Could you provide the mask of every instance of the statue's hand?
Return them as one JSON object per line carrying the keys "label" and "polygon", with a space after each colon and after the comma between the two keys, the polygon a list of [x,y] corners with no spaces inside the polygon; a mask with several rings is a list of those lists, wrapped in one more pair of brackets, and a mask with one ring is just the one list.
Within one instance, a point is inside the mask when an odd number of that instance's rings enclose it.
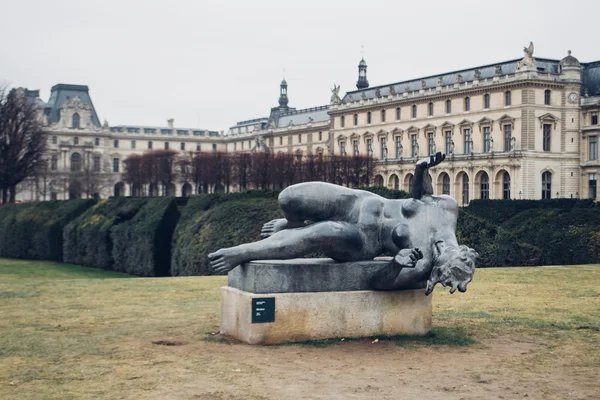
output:
{"label": "statue's hand", "polygon": [[437,152],[436,154],[420,160],[416,163],[416,166],[422,168],[430,168],[439,165],[445,158],[445,154],[441,153],[442,152]]}
{"label": "statue's hand", "polygon": [[422,252],[417,248],[411,249],[404,249],[400,250],[393,260],[393,263],[402,268],[414,268],[419,260],[423,258]]}

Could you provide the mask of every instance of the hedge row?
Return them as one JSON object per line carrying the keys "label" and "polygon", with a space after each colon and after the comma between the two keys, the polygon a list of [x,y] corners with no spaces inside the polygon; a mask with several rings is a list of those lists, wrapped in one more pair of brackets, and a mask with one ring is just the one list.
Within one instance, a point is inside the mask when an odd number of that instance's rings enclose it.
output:
{"label": "hedge row", "polygon": [[577,208],[595,208],[599,206],[591,199],[559,199],[537,200],[479,200],[472,200],[467,208],[468,212],[472,214],[496,224],[501,224],[509,220],[521,212],[533,209],[547,209],[570,210]]}
{"label": "hedge row", "polygon": [[147,201],[132,218],[114,226],[110,230],[110,237],[112,245],[113,270],[139,276],[170,276],[171,264],[171,244],[173,233],[179,219],[180,213],[175,201],[171,198],[152,198]]}
{"label": "hedge row", "polygon": [[219,194],[200,195],[192,197],[183,211],[173,236],[171,271],[172,276],[191,275],[206,275],[210,274],[207,255],[223,247],[228,247],[260,239],[260,229],[262,224],[272,219],[282,217],[277,201],[278,191],[252,191],[245,193]]}
{"label": "hedge row", "polygon": [[93,200],[75,200],[71,201],[56,201],[29,203],[20,205],[10,204],[0,208],[0,256],[14,258],[59,261],[63,260],[63,249],[62,232],[67,223],[81,214],[95,203]]}
{"label": "hedge row", "polygon": [[[244,193],[199,195],[186,200],[169,198],[119,198],[102,201],[96,204],[91,200],[80,200],[9,205],[0,208],[0,257],[47,259],[124,272],[138,276],[203,275],[211,274],[206,255],[221,248],[259,240],[260,230],[263,223],[282,216],[277,203],[278,191],[255,191]],[[485,267],[595,263],[600,260],[600,214],[595,203],[584,200],[559,199],[546,201],[473,201],[470,206],[460,210],[456,235],[460,243],[475,248],[480,254],[478,267]],[[408,197],[407,193],[383,188],[367,188],[371,191],[390,199],[400,199]]]}

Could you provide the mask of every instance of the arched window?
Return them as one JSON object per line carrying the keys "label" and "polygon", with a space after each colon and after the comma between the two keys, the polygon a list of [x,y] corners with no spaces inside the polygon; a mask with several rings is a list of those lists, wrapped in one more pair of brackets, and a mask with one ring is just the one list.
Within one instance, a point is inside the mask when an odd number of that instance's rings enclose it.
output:
{"label": "arched window", "polygon": [[119,197],[124,195],[124,190],[125,188],[124,183],[120,182],[118,182],[114,187],[114,195],[115,197]]}
{"label": "arched window", "polygon": [[394,185],[394,190],[399,190],[399,177],[396,175],[395,174],[393,179]]}
{"label": "arched window", "polygon": [[446,195],[450,195],[450,179],[449,175],[445,173],[443,176],[442,181],[442,194]]}
{"label": "arched window", "polygon": [[75,128],[80,128],[80,116],[78,113],[74,113],[72,117],[72,128],[77,129]]}
{"label": "arched window", "polygon": [[451,100],[449,99],[447,100],[446,101],[446,106],[445,104],[446,110],[446,114],[450,114],[451,112]]}
{"label": "arched window", "polygon": [[400,120],[401,118],[401,109],[402,108],[398,107],[396,109],[396,120]]}
{"label": "arched window", "polygon": [[416,105],[412,105],[412,118],[416,118],[417,116],[417,107]]}
{"label": "arched window", "polygon": [[463,206],[464,206],[468,205],[469,201],[469,178],[467,174],[463,172],[462,181],[462,202]]}
{"label": "arched window", "polygon": [[381,122],[386,122],[386,110],[381,110]]}
{"label": "arched window", "polygon": [[480,183],[480,198],[485,200],[489,199],[489,178],[488,173],[484,172],[481,174]]}
{"label": "arched window", "polygon": [[71,171],[77,172],[81,170],[81,155],[78,153],[73,153],[71,156]]}
{"label": "arched window", "polygon": [[511,91],[506,91],[505,94],[505,106],[510,106],[511,104]]}
{"label": "arched window", "polygon": [[79,145],[79,139],[78,137],[74,137],[73,141],[74,145]]}
{"label": "arched window", "polygon": [[413,189],[413,185],[414,177],[412,174],[409,177],[408,185],[409,191],[409,193],[412,193]]}
{"label": "arched window", "polygon": [[93,171],[98,172],[100,172],[101,168],[101,156],[99,155],[94,155],[93,158]]}
{"label": "arched window", "polygon": [[548,171],[545,171],[542,175],[542,199],[551,199],[552,189],[551,185],[552,177],[552,173]]}
{"label": "arched window", "polygon": [[432,102],[431,101],[428,105],[428,114],[429,116],[433,116],[434,108],[434,106]]}
{"label": "arched window", "polygon": [[367,124],[371,124],[371,112],[369,112],[371,111],[367,112]]}
{"label": "arched window", "polygon": [[544,104],[546,105],[550,105],[551,103],[551,92],[548,88],[544,93]]}
{"label": "arched window", "polygon": [[504,172],[503,177],[503,199],[508,200],[511,198],[510,191],[510,176],[508,172]]}
{"label": "arched window", "polygon": [[484,97],[484,109],[489,109],[490,107],[490,96],[489,94],[485,94]]}
{"label": "arched window", "polygon": [[470,97],[465,97],[464,102],[464,110],[465,112],[470,111]]}
{"label": "arched window", "polygon": [[356,114],[354,114],[353,118],[353,122],[355,126],[358,125],[358,115]]}

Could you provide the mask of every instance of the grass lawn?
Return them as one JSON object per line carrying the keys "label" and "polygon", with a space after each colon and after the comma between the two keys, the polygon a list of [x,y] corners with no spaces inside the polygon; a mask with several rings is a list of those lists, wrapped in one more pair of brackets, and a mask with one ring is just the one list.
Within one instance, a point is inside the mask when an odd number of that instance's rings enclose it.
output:
{"label": "grass lawn", "polygon": [[[434,292],[434,332],[426,338],[389,338],[336,341],[300,345],[259,347],[237,344],[207,334],[219,329],[219,287],[227,283],[224,277],[138,278],[66,264],[0,259],[0,399],[84,399],[88,398],[177,399],[367,399],[434,398],[455,399],[496,398],[593,399],[600,393],[600,265],[541,268],[506,268],[478,270],[466,293],[450,295],[440,287]],[[176,346],[154,345],[158,341]]]}

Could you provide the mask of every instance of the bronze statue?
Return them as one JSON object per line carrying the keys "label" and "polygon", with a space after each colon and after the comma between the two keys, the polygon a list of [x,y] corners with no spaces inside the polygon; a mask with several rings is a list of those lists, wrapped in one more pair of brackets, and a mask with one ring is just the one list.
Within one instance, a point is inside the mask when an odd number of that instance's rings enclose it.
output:
{"label": "bronze statue", "polygon": [[298,258],[314,252],[321,252],[337,261],[351,261],[370,260],[385,253],[394,255],[389,267],[372,278],[374,289],[391,290],[404,287],[409,283],[430,281],[426,293],[430,294],[437,283],[451,287],[450,292],[465,291],[475,272],[475,261],[478,255],[473,249],[457,243],[455,231],[458,215],[458,205],[451,196],[434,196],[428,168],[441,164],[445,157],[441,152],[416,162],[412,188],[412,199],[389,200],[367,191],[357,190],[322,182],[312,182],[296,184],[283,190],[279,196],[279,203],[285,217],[268,222],[262,228],[262,241],[221,249],[207,256],[215,273],[225,273],[239,265],[253,260]]}

